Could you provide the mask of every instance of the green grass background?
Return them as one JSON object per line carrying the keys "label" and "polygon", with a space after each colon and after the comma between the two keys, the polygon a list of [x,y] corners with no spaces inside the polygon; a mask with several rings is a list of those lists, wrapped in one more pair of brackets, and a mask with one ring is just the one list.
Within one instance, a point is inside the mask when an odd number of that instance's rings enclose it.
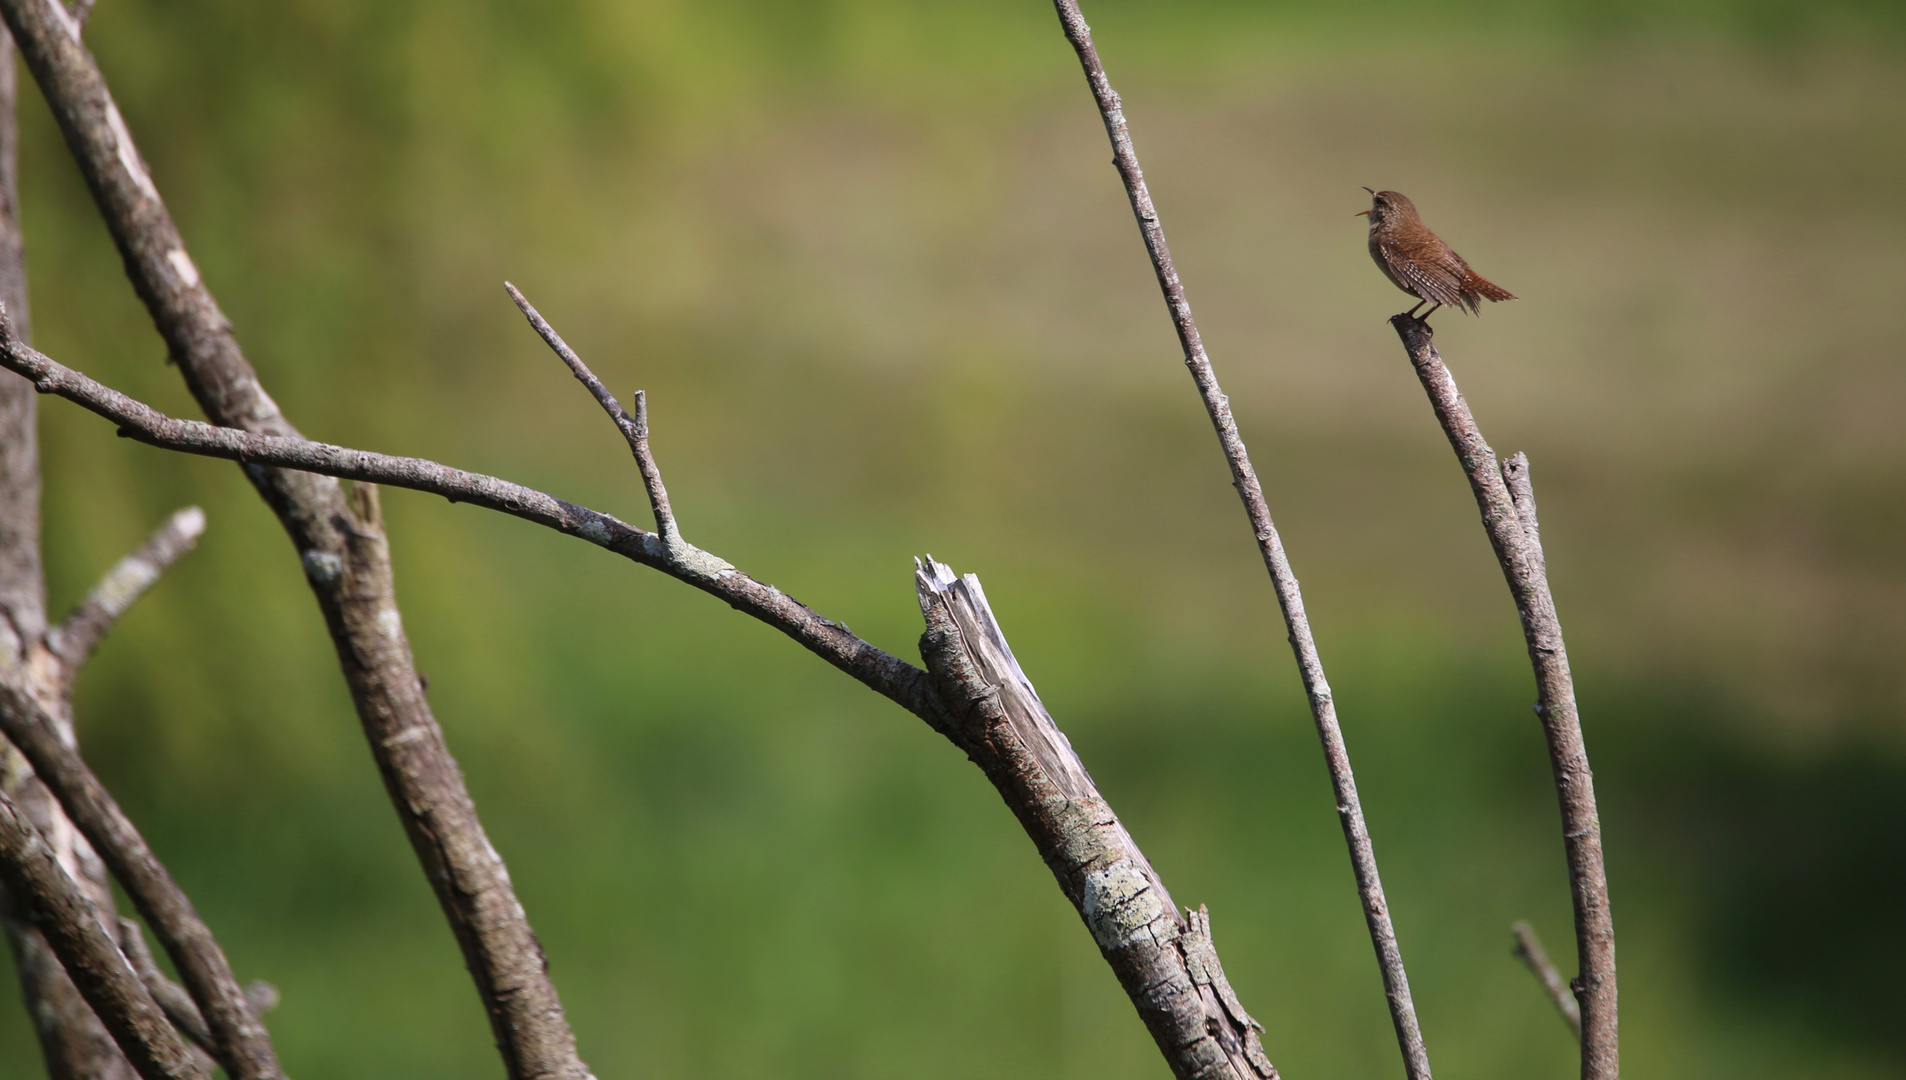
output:
{"label": "green grass background", "polygon": [[[1474,264],[1524,298],[1472,320],[1441,314],[1439,343],[1497,449],[1529,451],[1601,797],[1622,966],[1624,1061],[1630,1078],[1906,1077],[1899,897],[1906,886],[1906,426],[1897,312],[1906,234],[1906,19],[1888,3],[1247,3],[1088,2],[1194,306],[1307,592],[1439,1077],[1535,1080],[1572,1075],[1571,1041],[1509,949],[1508,923],[1531,918],[1559,958],[1572,952],[1558,824],[1518,629],[1465,485],[1384,318],[1405,302],[1366,261],[1360,185],[1402,189]],[[87,34],[205,275],[274,396],[310,436],[497,473],[644,522],[639,484],[617,435],[523,324],[500,287],[515,280],[616,390],[648,389],[657,449],[687,536],[902,656],[916,656],[910,557],[928,551],[982,577],[1021,659],[1112,802],[1183,903],[1209,903],[1228,972],[1287,1078],[1396,1075],[1397,1058],[1318,751],[1261,564],[1179,356],[1076,63],[1044,3],[103,0]],[[1161,1077],[1166,1069],[1048,873],[979,773],[926,727],[765,628],[664,577],[499,515],[387,492],[402,610],[438,715],[546,950],[586,1060],[609,1077]],[[242,978],[270,978],[284,995],[269,1023],[294,1078],[499,1076],[481,1008],[375,776],[292,551],[235,468],[138,447],[59,401],[43,403],[47,560],[56,612],[178,505],[207,508],[207,537],[109,638],[78,692],[83,746],[222,939]],[[35,90],[23,90],[22,191],[38,345],[175,415],[193,415]],[[0,1007],[0,1076],[42,1075],[24,1014]]]}

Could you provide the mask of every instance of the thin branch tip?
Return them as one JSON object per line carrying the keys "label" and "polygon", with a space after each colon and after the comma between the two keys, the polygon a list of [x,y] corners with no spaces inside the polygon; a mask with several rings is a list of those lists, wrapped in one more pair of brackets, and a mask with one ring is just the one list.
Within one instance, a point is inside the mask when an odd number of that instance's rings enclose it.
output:
{"label": "thin branch tip", "polygon": [[112,626],[152,587],[174,563],[191,551],[206,528],[206,516],[200,507],[190,506],[175,512],[143,545],[123,558],[99,580],[87,597],[59,625],[48,630],[47,647],[59,659],[69,684]]}
{"label": "thin branch tip", "polygon": [[1579,1042],[1582,1038],[1582,1020],[1580,1006],[1570,988],[1548,957],[1531,924],[1525,920],[1518,920],[1511,928],[1515,941],[1512,952],[1535,976],[1552,1002]]}

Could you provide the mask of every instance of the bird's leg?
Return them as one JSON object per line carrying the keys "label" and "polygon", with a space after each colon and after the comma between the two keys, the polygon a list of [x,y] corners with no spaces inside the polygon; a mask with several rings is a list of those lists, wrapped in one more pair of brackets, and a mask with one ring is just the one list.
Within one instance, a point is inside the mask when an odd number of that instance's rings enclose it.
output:
{"label": "bird's leg", "polygon": [[1427,320],[1435,311],[1440,309],[1443,305],[1439,303],[1433,303],[1429,310],[1421,316],[1416,318],[1416,321],[1427,326]]}
{"label": "bird's leg", "polygon": [[1419,300],[1418,304],[1413,307],[1409,312],[1405,313],[1405,317],[1414,318],[1417,311],[1428,301],[1423,301]]}

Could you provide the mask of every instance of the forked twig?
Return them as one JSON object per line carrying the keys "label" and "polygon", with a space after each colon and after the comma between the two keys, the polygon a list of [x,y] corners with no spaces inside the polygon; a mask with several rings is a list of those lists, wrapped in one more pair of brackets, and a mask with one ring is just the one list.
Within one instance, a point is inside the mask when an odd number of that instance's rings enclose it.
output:
{"label": "forked twig", "polygon": [[1430,1080],[1430,1066],[1341,729],[1298,585],[1226,397],[1220,388],[1192,314],[1140,167],[1117,93],[1112,89],[1076,0],[1053,0],[1062,26],[1082,65],[1114,150],[1113,162],[1124,184],[1183,350],[1184,358],[1213,423],[1273,584],[1326,759],[1366,921],[1379,964],[1395,1032],[1410,1080]]}
{"label": "forked twig", "polygon": [[590,392],[624,436],[638,465],[659,533],[665,546],[673,548],[680,542],[680,535],[660,472],[648,445],[648,422],[645,392],[639,389],[634,392],[635,414],[632,418],[615,397],[513,284],[505,281],[505,287],[515,304],[546,343]]}
{"label": "forked twig", "polygon": [[1512,951],[1536,977],[1578,1040],[1582,1038],[1582,1025],[1579,1005],[1573,998],[1562,976],[1548,957],[1531,924],[1525,920],[1513,923],[1512,930],[1516,943]]}

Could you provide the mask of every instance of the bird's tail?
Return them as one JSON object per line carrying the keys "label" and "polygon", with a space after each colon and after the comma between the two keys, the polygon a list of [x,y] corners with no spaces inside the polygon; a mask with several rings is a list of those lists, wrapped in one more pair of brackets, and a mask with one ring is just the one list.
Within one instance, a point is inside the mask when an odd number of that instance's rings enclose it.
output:
{"label": "bird's tail", "polygon": [[1462,285],[1462,291],[1492,302],[1512,301],[1518,299],[1515,295],[1470,271]]}

